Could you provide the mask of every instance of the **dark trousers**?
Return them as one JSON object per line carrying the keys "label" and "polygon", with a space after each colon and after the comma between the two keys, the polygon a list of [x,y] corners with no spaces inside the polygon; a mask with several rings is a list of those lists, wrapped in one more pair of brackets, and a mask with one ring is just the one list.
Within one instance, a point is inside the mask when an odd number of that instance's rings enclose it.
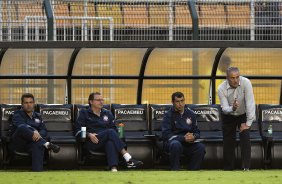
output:
{"label": "dark trousers", "polygon": [[32,170],[35,171],[42,171],[43,169],[43,165],[44,153],[45,149],[44,144],[47,142],[42,138],[36,142],[32,140],[33,133],[34,129],[30,128],[25,125],[22,125],[17,128],[12,136],[11,148],[13,151],[26,152],[30,153],[32,156]]}
{"label": "dark trousers", "polygon": [[[242,123],[246,123],[246,114],[238,116],[227,115],[223,115],[223,128],[222,126],[223,134],[223,149],[224,165],[224,169],[227,170],[233,170],[234,168],[235,157],[236,137],[236,130],[237,126],[239,130]],[[250,168],[251,151],[250,136],[249,130],[243,130],[245,131],[239,133],[240,141],[241,152],[242,162],[242,168]]]}
{"label": "dark trousers", "polygon": [[205,146],[201,143],[198,142],[194,143],[182,143],[177,140],[171,140],[166,144],[165,148],[169,153],[169,155],[171,170],[179,170],[180,168],[180,158],[182,154],[184,154],[186,158],[187,157],[189,161],[188,166],[188,170],[199,170],[202,162],[204,158],[205,153]]}
{"label": "dark trousers", "polygon": [[93,143],[91,140],[88,140],[85,145],[84,147],[89,150],[96,151],[105,151],[107,157],[107,161],[110,168],[118,165],[118,160],[119,154],[124,147],[125,149],[125,144],[121,141],[117,133],[114,129],[108,129],[99,133],[98,133],[97,137],[99,141],[98,144]]}

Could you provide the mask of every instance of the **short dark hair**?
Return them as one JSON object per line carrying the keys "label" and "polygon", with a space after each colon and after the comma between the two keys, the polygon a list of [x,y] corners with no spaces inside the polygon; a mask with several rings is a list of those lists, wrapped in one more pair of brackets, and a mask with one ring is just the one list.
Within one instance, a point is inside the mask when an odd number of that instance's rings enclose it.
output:
{"label": "short dark hair", "polygon": [[171,97],[172,101],[176,100],[175,99],[175,97],[180,98],[184,97],[184,94],[181,92],[176,92],[174,93],[173,93]]}
{"label": "short dark hair", "polygon": [[234,67],[232,66],[228,68],[226,72],[226,76],[227,75],[232,72],[240,72],[239,68],[238,67]]}
{"label": "short dark hair", "polygon": [[21,103],[23,103],[24,99],[27,98],[32,98],[34,102],[34,95],[30,93],[24,93],[21,97]]}
{"label": "short dark hair", "polygon": [[94,100],[95,95],[101,95],[101,93],[97,92],[93,92],[95,93],[91,93],[89,96],[88,101],[89,106],[91,106],[90,101],[90,100]]}

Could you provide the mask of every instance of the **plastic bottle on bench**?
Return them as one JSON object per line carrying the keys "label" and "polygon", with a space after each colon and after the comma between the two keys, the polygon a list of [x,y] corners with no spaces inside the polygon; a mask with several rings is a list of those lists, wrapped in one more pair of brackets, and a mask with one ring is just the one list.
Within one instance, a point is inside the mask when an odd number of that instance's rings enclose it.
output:
{"label": "plastic bottle on bench", "polygon": [[119,123],[118,126],[118,130],[119,138],[122,138],[120,139],[124,138],[124,123]]}
{"label": "plastic bottle on bench", "polygon": [[268,135],[272,136],[273,131],[272,126],[272,124],[269,124],[268,131]]}
{"label": "plastic bottle on bench", "polygon": [[84,142],[86,138],[86,127],[81,127],[81,138]]}

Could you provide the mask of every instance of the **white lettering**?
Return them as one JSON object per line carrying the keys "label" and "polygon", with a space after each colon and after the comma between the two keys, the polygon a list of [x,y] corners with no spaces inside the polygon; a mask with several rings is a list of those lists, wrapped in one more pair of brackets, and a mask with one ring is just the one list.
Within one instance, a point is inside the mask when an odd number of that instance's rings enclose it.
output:
{"label": "white lettering", "polygon": [[195,114],[213,114],[213,112],[209,110],[194,110]]}
{"label": "white lettering", "polygon": [[14,111],[4,111],[5,116],[6,115],[10,115],[14,114]]}
{"label": "white lettering", "polygon": [[162,115],[166,113],[168,111],[162,110],[156,110],[155,113],[156,115],[161,114]]}
{"label": "white lettering", "polygon": [[282,114],[282,110],[263,110],[263,113],[267,115],[267,114],[274,115],[278,115],[276,114],[281,115]]}
{"label": "white lettering", "polygon": [[129,115],[137,114],[135,115],[140,114],[144,114],[144,111],[142,110],[117,110],[117,114],[131,114]]}
{"label": "white lettering", "polygon": [[69,112],[67,111],[43,111],[42,114],[45,115],[69,115]]}

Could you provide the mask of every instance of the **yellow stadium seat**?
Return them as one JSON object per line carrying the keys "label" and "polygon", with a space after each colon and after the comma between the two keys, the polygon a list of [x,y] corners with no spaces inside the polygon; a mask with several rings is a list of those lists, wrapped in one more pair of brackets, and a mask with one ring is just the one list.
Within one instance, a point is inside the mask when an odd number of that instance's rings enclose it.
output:
{"label": "yellow stadium seat", "polygon": [[68,6],[68,4],[63,4],[64,3],[60,4],[55,4],[54,7],[54,15],[57,16],[69,16],[70,14]]}
{"label": "yellow stadium seat", "polygon": [[[79,16],[77,17],[85,16],[84,11],[84,3],[82,2],[80,3],[71,3],[70,6],[70,15],[73,16]],[[87,3],[87,16],[89,17],[93,17],[97,16],[95,14],[95,8],[93,3]]]}
{"label": "yellow stadium seat", "polygon": [[[123,17],[121,12],[121,8],[120,5],[104,4],[98,4],[97,7],[97,13],[98,17],[112,17],[114,21],[114,26],[115,28],[124,26],[123,25]],[[103,27],[109,27],[109,21],[103,21]]]}
{"label": "yellow stadium seat", "polygon": [[[25,17],[30,16],[38,16],[42,17],[43,15],[44,10],[42,9],[42,5],[38,3],[28,4],[20,4],[19,2],[18,7],[18,17],[20,21],[24,21],[25,19]],[[43,21],[41,20],[40,20],[41,22]],[[42,23],[41,26],[43,26]]]}
{"label": "yellow stadium seat", "polygon": [[151,5],[149,8],[149,22],[151,26],[158,27],[168,27],[169,25],[169,6],[167,5]]}
{"label": "yellow stadium seat", "polygon": [[200,27],[224,27],[227,25],[226,18],[226,14],[224,9],[224,5],[212,4],[208,4],[210,5],[200,5],[199,19],[199,23]]}
{"label": "yellow stadium seat", "polygon": [[175,8],[175,25],[178,26],[185,27],[189,26],[187,27],[192,27],[192,20],[188,6],[189,5],[176,5]]}
{"label": "yellow stadium seat", "polygon": [[71,21],[70,19],[66,20],[65,20],[61,18],[59,18],[60,16],[69,17],[70,13],[69,11],[68,4],[63,4],[63,3],[61,4],[55,4],[54,7],[54,15],[55,21],[57,28],[68,27],[72,26],[71,25]]}
{"label": "yellow stadium seat", "polygon": [[148,14],[148,12],[145,5],[125,5],[123,6],[124,16],[124,26],[131,27],[147,27],[149,23]]}
{"label": "yellow stadium seat", "polygon": [[19,21],[18,10],[18,4],[14,3],[8,4],[8,1],[3,1],[2,4],[2,18],[3,22],[7,22],[12,21],[12,22]]}
{"label": "yellow stadium seat", "polygon": [[237,27],[249,27],[250,25],[250,9],[249,5],[228,5],[227,8],[227,20],[228,26]]}
{"label": "yellow stadium seat", "polygon": [[[75,2],[70,4],[70,16],[75,17],[84,17],[85,15],[84,8],[84,4],[83,2],[79,3],[77,2]],[[86,16],[89,17],[96,17],[95,12],[95,8],[94,3],[87,3],[87,12]],[[93,20],[87,20],[87,24],[90,25],[92,21],[92,24],[97,25],[97,21]],[[77,24],[81,25],[82,21],[80,20],[76,20],[72,21],[76,24]]]}
{"label": "yellow stadium seat", "polygon": [[[75,2],[76,3],[70,3],[70,16],[76,16],[80,17],[84,16],[84,4],[83,2],[79,3]],[[87,13],[88,15],[88,12]]]}
{"label": "yellow stadium seat", "polygon": [[[15,27],[22,26],[25,21],[25,18],[28,16],[43,16],[42,6],[41,3],[29,3],[25,1],[18,1],[9,5],[8,6],[7,1],[3,1],[2,8],[2,22],[7,22],[11,21],[12,23],[12,27]],[[39,21],[43,23],[41,24],[38,25],[40,26],[44,26],[44,24],[42,20]]]}

